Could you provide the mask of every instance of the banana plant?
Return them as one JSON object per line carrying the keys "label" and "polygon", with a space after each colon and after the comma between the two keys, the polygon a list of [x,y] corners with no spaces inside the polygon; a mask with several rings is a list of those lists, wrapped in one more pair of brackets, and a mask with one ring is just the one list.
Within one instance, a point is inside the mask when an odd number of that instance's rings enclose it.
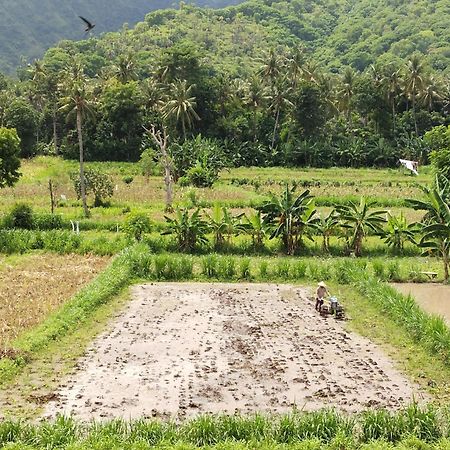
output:
{"label": "banana plant", "polygon": [[273,228],[270,239],[278,237],[282,238],[286,253],[293,256],[302,243],[303,236],[311,237],[311,229],[317,226],[316,210],[309,190],[305,190],[302,194],[295,196],[295,188],[290,188],[288,182],[283,192],[279,197],[272,194],[271,199],[263,205],[260,209],[263,214],[264,222]]}
{"label": "banana plant", "polygon": [[208,243],[206,235],[209,231],[209,226],[207,222],[202,219],[200,209],[198,209],[191,214],[190,214],[188,209],[176,209],[174,217],[165,216],[167,224],[167,229],[160,233],[163,235],[173,234],[176,236],[178,244],[180,250],[186,252],[194,250],[198,243],[204,245]]}
{"label": "banana plant", "polygon": [[337,228],[339,223],[339,221],[335,211],[333,210],[326,216],[320,215],[317,222],[317,228],[322,237],[322,249],[324,253],[330,253],[329,244],[330,237]]}
{"label": "banana plant", "polygon": [[244,215],[243,213],[233,216],[226,207],[221,207],[217,203],[213,208],[211,213],[208,217],[209,221],[209,226],[213,234],[214,240],[214,245],[216,248],[220,248],[226,243],[230,244],[232,236],[245,232],[245,224],[242,223],[241,219]]}
{"label": "banana plant", "polygon": [[446,181],[442,182],[437,176],[432,188],[422,188],[426,196],[425,200],[409,199],[408,203],[416,209],[425,210],[426,213],[421,224],[422,237],[419,243],[420,246],[439,255],[442,259],[444,267],[444,281],[448,283],[449,279],[450,251],[450,208],[449,204],[450,192],[450,183]]}
{"label": "banana plant", "polygon": [[388,211],[380,210],[371,211],[370,208],[373,202],[368,201],[362,196],[359,205],[351,201],[346,205],[336,205],[336,211],[343,228],[347,228],[351,233],[349,241],[350,250],[358,257],[362,255],[362,244],[364,239],[370,231],[376,234],[382,233],[382,224],[386,222],[385,216]]}
{"label": "banana plant", "polygon": [[399,216],[393,216],[388,211],[386,228],[383,230],[384,241],[388,246],[393,248],[395,252],[402,253],[404,249],[404,244],[408,241],[415,244],[415,232],[416,228],[415,224],[408,224],[405,218],[401,212]]}

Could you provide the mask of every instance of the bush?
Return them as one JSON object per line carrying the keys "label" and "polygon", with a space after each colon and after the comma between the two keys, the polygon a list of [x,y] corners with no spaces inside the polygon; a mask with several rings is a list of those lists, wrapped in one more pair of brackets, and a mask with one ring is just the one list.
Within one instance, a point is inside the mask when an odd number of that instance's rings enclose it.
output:
{"label": "bush", "polygon": [[45,230],[60,229],[64,227],[63,220],[61,216],[59,215],[47,213],[48,214],[35,214],[34,219],[34,225],[36,229],[41,230]]}
{"label": "bush", "polygon": [[[93,194],[94,196],[94,207],[104,206],[105,199],[112,197],[114,192],[112,179],[107,174],[95,169],[85,169],[84,173],[85,183],[86,195]],[[80,177],[78,172],[73,172],[70,176],[73,182],[75,191],[79,200],[81,197],[81,192]]]}
{"label": "bush", "polygon": [[218,173],[214,171],[197,164],[196,166],[192,167],[187,171],[185,176],[181,177],[178,181],[180,186],[187,186],[191,185],[193,186],[202,188],[207,187],[211,187],[218,178]]}
{"label": "bush", "polygon": [[30,205],[23,203],[19,203],[13,206],[10,212],[4,220],[5,226],[7,228],[13,228],[26,229],[30,230],[34,228],[34,216],[32,208]]}
{"label": "bush", "polygon": [[150,220],[147,215],[140,213],[136,213],[128,215],[123,226],[123,230],[131,239],[135,239],[137,241],[141,241],[144,233],[147,233],[151,231],[151,224]]}

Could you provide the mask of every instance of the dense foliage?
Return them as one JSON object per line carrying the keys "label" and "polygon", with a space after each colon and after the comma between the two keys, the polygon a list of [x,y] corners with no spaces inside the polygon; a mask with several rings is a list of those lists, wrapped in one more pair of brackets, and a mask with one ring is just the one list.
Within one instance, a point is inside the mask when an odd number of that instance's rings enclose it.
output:
{"label": "dense foliage", "polygon": [[[98,0],[94,2],[86,0],[77,0],[73,2],[61,2],[57,0],[42,0],[38,2],[31,0],[18,0],[2,3],[3,13],[0,17],[0,70],[12,73],[24,56],[27,60],[39,57],[49,47],[56,44],[60,39],[82,39],[85,26],[77,16],[81,14],[96,24],[93,33],[97,35],[104,32],[115,30],[126,24],[134,24],[143,18],[149,10],[169,7],[173,4],[165,0],[154,0],[150,2],[146,0]],[[235,1],[211,0],[205,1],[199,0],[195,4],[219,7],[235,3]]]}
{"label": "dense foliage", "polygon": [[[164,10],[151,13],[133,29],[76,42],[64,41],[48,51],[42,59],[20,73],[21,82],[0,84],[0,121],[16,128],[22,140],[22,156],[50,152],[74,158],[79,155],[79,138],[74,115],[67,116],[68,99],[73,98],[70,74],[83,72],[83,90],[77,101],[83,108],[82,134],[85,160],[138,160],[143,150],[155,144],[143,130],[153,125],[168,132],[168,153],[198,147],[195,139],[199,134],[222,149],[227,163],[237,165],[394,166],[400,157],[428,162],[428,146],[420,137],[435,126],[447,126],[449,122],[449,82],[442,41],[446,39],[446,17],[440,9],[440,2],[417,9],[403,1],[370,9],[365,3],[320,1],[308,3],[279,1],[265,4],[251,0],[236,6],[215,10],[182,5],[179,10]],[[420,28],[425,15],[434,30],[426,45],[407,45],[408,51],[396,52],[394,43],[373,49],[363,45],[366,34],[375,27],[360,25],[373,13],[381,26],[397,30],[398,13],[416,14],[414,28],[402,23],[402,42],[415,38],[406,36],[406,30]],[[187,183],[208,186],[214,181],[214,174],[201,153],[194,156],[195,163],[180,172],[179,152],[172,155],[175,171],[173,178],[189,174]],[[331,40],[350,42],[350,38],[340,38],[339,29],[351,34],[352,26],[362,31],[351,36],[358,48],[337,46],[340,62],[330,57]],[[435,59],[438,53],[443,55],[438,65]],[[369,33],[370,45],[376,41]]]}

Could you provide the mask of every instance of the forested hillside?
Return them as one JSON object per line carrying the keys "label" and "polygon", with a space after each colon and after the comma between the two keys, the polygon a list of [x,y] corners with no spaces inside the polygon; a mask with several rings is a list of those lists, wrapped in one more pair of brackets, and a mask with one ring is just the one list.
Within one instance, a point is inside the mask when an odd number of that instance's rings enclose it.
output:
{"label": "forested hillside", "polygon": [[[161,8],[172,7],[178,3],[167,0],[98,0],[94,1],[82,0],[5,0],[1,1],[2,10],[0,16],[0,71],[14,73],[23,56],[27,62],[41,57],[45,50],[62,39],[84,39],[84,25],[77,16],[84,16],[96,24],[93,34],[98,35],[103,32],[117,30],[126,22],[131,26],[144,18],[145,14],[152,10]],[[196,4],[219,7],[235,3],[238,0],[197,0]]]}
{"label": "forested hillside", "polygon": [[[145,149],[158,150],[146,129],[152,125],[170,136],[170,150],[181,162],[176,176],[184,176],[189,168],[208,178],[210,164],[229,164],[237,165],[394,166],[401,157],[427,161],[429,148],[423,136],[435,126],[447,126],[450,121],[449,66],[443,51],[437,59],[437,50],[445,44],[449,30],[443,2],[435,2],[421,15],[413,13],[422,2],[397,1],[397,8],[374,6],[373,19],[367,18],[369,1],[323,0],[310,1],[296,0],[265,3],[255,0],[217,10],[181,4],[180,8],[154,11],[134,27],[79,41],[64,41],[47,51],[42,60],[19,70],[19,80],[0,80],[0,125],[16,128],[22,141],[22,157],[41,153],[59,153],[68,158],[77,158],[79,151],[76,111],[82,124],[85,157],[92,160],[138,160]],[[364,42],[373,47],[364,62],[359,56]],[[419,42],[418,35],[429,35],[430,26],[434,35],[427,46]],[[382,52],[375,36],[393,40]],[[352,29],[361,39],[351,41],[343,36],[352,34]],[[409,50],[398,54],[399,42]],[[390,35],[398,29],[400,41]]]}

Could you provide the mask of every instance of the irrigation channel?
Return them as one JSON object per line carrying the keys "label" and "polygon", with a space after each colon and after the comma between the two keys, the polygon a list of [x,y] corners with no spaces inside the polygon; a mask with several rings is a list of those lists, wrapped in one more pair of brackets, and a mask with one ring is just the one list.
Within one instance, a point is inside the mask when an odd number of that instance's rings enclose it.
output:
{"label": "irrigation channel", "polygon": [[447,322],[450,326],[450,285],[445,285],[434,283],[392,283],[393,286],[402,293],[408,295],[408,294],[412,295],[420,306],[426,311],[430,313],[441,315]]}
{"label": "irrigation channel", "polygon": [[131,300],[125,309],[110,325],[109,329],[94,341],[72,375],[62,383],[55,400],[48,404],[44,415],[52,418],[58,413],[72,414],[82,419],[122,417],[189,417],[208,412],[290,412],[293,406],[308,410],[332,407],[351,412],[374,406],[396,409],[416,399],[428,399],[417,386],[406,379],[379,348],[367,339],[347,330],[344,322],[322,317],[315,311],[310,289],[291,285],[263,284],[189,283],[153,283],[133,287]]}

